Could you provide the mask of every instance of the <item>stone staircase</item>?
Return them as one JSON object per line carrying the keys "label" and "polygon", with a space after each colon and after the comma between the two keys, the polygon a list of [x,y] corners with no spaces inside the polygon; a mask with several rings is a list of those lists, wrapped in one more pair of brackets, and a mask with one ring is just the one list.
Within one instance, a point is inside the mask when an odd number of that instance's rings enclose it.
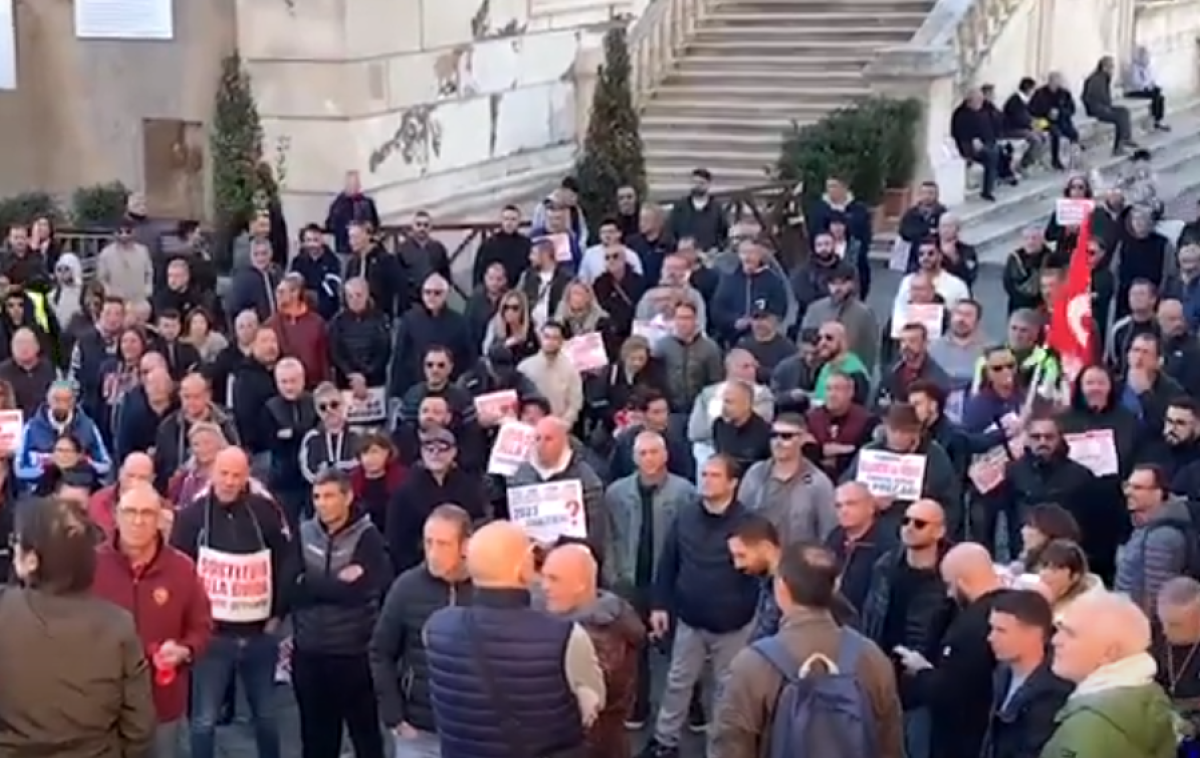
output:
{"label": "stone staircase", "polygon": [[805,125],[872,92],[863,70],[880,49],[909,42],[935,3],[931,0],[713,0],[695,19],[681,51],[677,53],[643,105],[641,126],[648,171],[648,182],[656,199],[671,200],[686,192],[691,170],[702,166],[712,171],[717,189],[751,186],[769,181],[766,171],[776,163],[783,135],[793,121]]}

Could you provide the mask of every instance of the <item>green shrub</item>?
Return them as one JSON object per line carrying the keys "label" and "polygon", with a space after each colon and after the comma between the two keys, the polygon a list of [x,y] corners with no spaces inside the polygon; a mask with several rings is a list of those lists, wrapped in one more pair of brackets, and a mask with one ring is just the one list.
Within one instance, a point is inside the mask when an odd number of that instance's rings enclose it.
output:
{"label": "green shrub", "polygon": [[18,224],[30,225],[36,218],[47,217],[54,225],[61,225],[64,220],[64,215],[55,197],[47,192],[25,192],[6,198],[0,199],[0,236],[6,236],[9,227]]}
{"label": "green shrub", "polygon": [[835,111],[815,123],[803,126],[795,125],[786,133],[776,169],[777,178],[803,183],[805,196],[810,200],[823,192],[825,180],[833,175],[844,179],[858,199],[870,205],[879,204],[886,188],[907,186],[912,179],[916,164],[916,134],[921,112],[919,103],[914,100],[901,101],[884,98],[869,98],[849,107]]}
{"label": "green shrub", "polygon": [[107,183],[97,184],[76,189],[72,196],[71,211],[71,218],[73,226],[87,229],[91,228],[112,229],[125,217],[126,204],[130,191],[120,180]]}
{"label": "green shrub", "polygon": [[616,213],[616,191],[621,185],[633,186],[642,198],[646,193],[646,171],[638,115],[634,106],[631,88],[631,66],[626,31],[623,25],[609,29],[604,38],[605,63],[600,69],[582,153],[576,165],[575,173],[580,185],[580,206],[593,229],[605,218]]}
{"label": "green shrub", "polygon": [[221,76],[217,90],[210,142],[215,220],[218,233],[229,233],[247,223],[254,215],[256,208],[255,194],[262,189],[259,168],[262,157],[263,134],[249,78],[238,55],[234,53],[223,60]]}

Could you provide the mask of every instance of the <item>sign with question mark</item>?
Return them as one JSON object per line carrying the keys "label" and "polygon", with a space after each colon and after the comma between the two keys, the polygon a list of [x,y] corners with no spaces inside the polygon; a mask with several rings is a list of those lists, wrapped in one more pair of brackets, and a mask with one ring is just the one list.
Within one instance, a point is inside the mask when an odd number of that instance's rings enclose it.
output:
{"label": "sign with question mark", "polygon": [[521,525],[532,540],[544,544],[552,544],[562,537],[587,538],[587,521],[581,480],[573,479],[510,488],[507,492],[510,520]]}

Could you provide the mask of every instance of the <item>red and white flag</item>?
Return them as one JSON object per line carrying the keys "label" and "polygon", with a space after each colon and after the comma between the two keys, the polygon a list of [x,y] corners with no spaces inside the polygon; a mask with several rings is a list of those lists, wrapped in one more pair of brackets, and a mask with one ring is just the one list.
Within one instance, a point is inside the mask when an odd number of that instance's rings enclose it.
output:
{"label": "red and white flag", "polygon": [[1055,302],[1051,304],[1051,319],[1046,338],[1046,345],[1058,354],[1066,379],[1073,380],[1083,368],[1095,361],[1098,339],[1095,333],[1095,323],[1092,316],[1091,269],[1089,246],[1090,236],[1090,218],[1085,217],[1079,229],[1076,245],[1071,257],[1065,284],[1060,288]]}

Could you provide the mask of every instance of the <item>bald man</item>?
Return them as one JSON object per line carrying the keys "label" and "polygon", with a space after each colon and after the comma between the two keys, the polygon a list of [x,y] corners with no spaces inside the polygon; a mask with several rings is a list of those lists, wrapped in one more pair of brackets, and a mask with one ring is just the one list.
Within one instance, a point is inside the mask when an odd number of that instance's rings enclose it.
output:
{"label": "bald man", "polygon": [[424,629],[431,697],[443,758],[473,758],[477,756],[524,753],[534,757],[570,754],[584,747],[586,729],[594,723],[606,701],[606,688],[596,649],[588,633],[574,621],[531,608],[529,589],[536,577],[533,546],[520,525],[500,520],[482,527],[467,544],[467,567],[474,586],[472,605],[443,607],[430,617]]}
{"label": "bald man", "polygon": [[867,598],[876,564],[883,556],[896,548],[900,542],[892,530],[881,528],[877,521],[874,498],[862,482],[850,482],[841,485],[834,492],[834,503],[838,525],[827,537],[824,544],[834,555],[839,565],[840,591],[849,603],[861,613]]}
{"label": "bald man", "polygon": [[1057,728],[1040,755],[1044,758],[1130,758],[1134,756],[1153,758],[1173,758],[1176,754],[1174,719],[1169,698],[1154,680],[1156,665],[1147,651],[1151,643],[1151,623],[1141,609],[1124,594],[1110,592],[1086,593],[1068,607],[1053,638],[1053,673],[1076,684],[1076,689],[1056,718]]}
{"label": "bald man", "polygon": [[123,466],[123,490],[116,508],[116,536],[98,548],[93,593],[129,611],[145,646],[152,654],[155,668],[175,670],[175,678],[169,684],[155,683],[154,696],[158,720],[155,756],[175,755],[182,734],[190,684],[191,668],[187,664],[203,655],[210,642],[212,621],[209,597],[192,561],[182,552],[166,544],[160,535],[159,522],[164,509],[161,497],[148,481],[132,480]]}
{"label": "bald man", "polygon": [[57,371],[50,357],[42,355],[38,336],[30,328],[24,327],[17,330],[12,336],[10,346],[12,357],[0,364],[0,380],[8,382],[12,389],[13,398],[16,408],[21,409],[27,419],[31,417],[45,398],[48,388],[57,377]]}
{"label": "bald man", "polygon": [[582,445],[576,446],[571,438],[569,425],[562,418],[547,416],[535,424],[536,438],[530,461],[522,464],[509,481],[510,490],[518,487],[544,483],[578,481],[582,495],[582,504],[587,540],[596,555],[603,556],[608,548],[609,519],[604,507],[604,485],[596,471],[588,461]]}
{"label": "bald man", "polygon": [[541,571],[541,583],[546,609],[553,614],[569,619],[582,626],[590,637],[597,651],[607,693],[606,702],[587,736],[589,758],[630,758],[631,744],[625,726],[633,711],[638,679],[638,656],[646,637],[646,629],[632,606],[617,595],[597,589],[598,566],[589,548],[585,545],[569,543],[553,549],[547,556]]}
{"label": "bald man", "polygon": [[298,564],[280,509],[273,501],[250,486],[249,461],[245,452],[235,446],[218,451],[212,466],[210,492],[177,510],[170,543],[197,562],[197,571],[208,590],[212,606],[214,637],[207,653],[196,661],[190,722],[191,754],[194,758],[214,758],[216,724],[228,681],[236,674],[243,683],[254,714],[257,750],[262,758],[280,758],[279,730],[274,678],[278,649],[277,630],[287,597],[296,583]]}
{"label": "bald man", "polygon": [[180,381],[178,390],[179,410],[167,416],[158,427],[153,449],[158,488],[164,492],[171,475],[186,462],[191,453],[187,435],[190,426],[201,421],[219,425],[231,444],[239,444],[240,437],[232,418],[222,409],[213,404],[209,379],[197,372],[191,372]]}
{"label": "bald man", "polygon": [[175,385],[162,357],[156,352],[143,357],[141,383],[122,396],[116,409],[113,427],[113,451],[118,460],[123,460],[136,451],[154,450],[158,428],[176,409],[174,389]]}
{"label": "bald man", "polygon": [[934,649],[935,668],[924,653],[899,645],[893,651],[914,680],[916,701],[929,710],[931,730],[931,758],[951,758],[979,754],[992,711],[992,674],[996,665],[995,655],[988,641],[991,614],[997,599],[1008,590],[1002,585],[988,550],[978,543],[963,543],[949,550],[941,562],[941,575],[949,592],[959,601],[960,609]]}
{"label": "bald man", "polygon": [[117,483],[105,487],[97,491],[90,497],[88,505],[89,516],[96,525],[101,528],[107,537],[112,537],[116,527],[114,514],[121,494],[130,488],[141,484],[154,485],[154,469],[153,462],[149,455],[139,452],[128,455],[124,460],[119,471]]}

